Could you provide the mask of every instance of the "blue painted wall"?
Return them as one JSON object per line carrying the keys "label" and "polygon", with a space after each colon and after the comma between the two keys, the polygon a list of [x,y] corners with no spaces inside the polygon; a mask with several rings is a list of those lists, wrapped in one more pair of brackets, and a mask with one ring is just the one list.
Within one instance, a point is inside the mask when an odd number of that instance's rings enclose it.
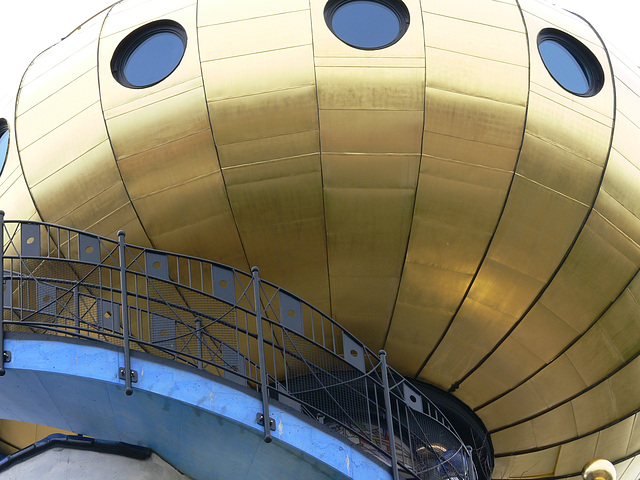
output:
{"label": "blue painted wall", "polygon": [[12,353],[12,361],[6,365],[7,374],[0,378],[0,417],[46,425],[100,438],[148,446],[182,472],[198,480],[206,478],[263,479],[328,479],[391,480],[390,469],[367,455],[344,439],[324,430],[322,426],[279,404],[271,405],[271,416],[276,422],[273,444],[263,443],[261,426],[256,423],[256,414],[262,412],[262,402],[253,391],[239,387],[219,377],[154,356],[137,352],[132,352],[132,368],[139,373],[131,398],[124,395],[124,382],[118,378],[118,368],[124,366],[123,356],[117,347],[88,341],[65,339],[48,335],[7,333],[4,348]]}

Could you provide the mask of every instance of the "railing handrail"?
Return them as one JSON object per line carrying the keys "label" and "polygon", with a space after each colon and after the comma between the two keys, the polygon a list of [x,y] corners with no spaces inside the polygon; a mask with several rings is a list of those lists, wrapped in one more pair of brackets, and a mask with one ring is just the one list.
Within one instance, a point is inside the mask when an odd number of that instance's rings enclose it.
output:
{"label": "railing handrail", "polygon": [[[240,333],[247,336],[247,347],[250,351],[250,338],[261,338],[263,321],[267,322],[272,338],[259,341],[257,346],[261,355],[258,363],[249,358],[248,364],[250,372],[232,373],[251,382],[261,381],[262,386],[264,410],[265,440],[270,441],[268,410],[268,391],[271,387],[268,382],[271,378],[277,386],[281,383],[276,374],[270,375],[266,369],[264,356],[265,346],[273,351],[274,371],[276,364],[275,352],[281,350],[282,356],[311,365],[300,352],[295,353],[276,343],[274,330],[282,330],[282,339],[295,337],[297,341],[307,342],[324,354],[332,356],[346,365],[352,365],[354,369],[367,374],[365,361],[369,362],[370,372],[375,372],[384,361],[353,335],[329,316],[296,295],[270,282],[263,280],[257,276],[257,269],[250,273],[211,260],[149,248],[132,245],[124,242],[124,233],[120,237],[120,241],[75,229],[43,222],[31,221],[7,221],[0,216],[3,268],[3,284],[7,281],[33,282],[68,283],[80,286],[89,292],[93,289],[101,291],[102,285],[73,278],[41,277],[29,269],[26,274],[4,269],[5,264],[12,265],[15,261],[21,270],[27,260],[58,260],[75,267],[88,266],[97,269],[104,268],[120,272],[119,286],[125,285],[123,289],[117,288],[118,284],[112,277],[107,290],[112,304],[119,304],[115,300],[120,299],[124,327],[119,335],[112,331],[105,336],[122,339],[125,346],[125,368],[120,377],[125,379],[127,395],[133,393],[131,383],[135,373],[129,367],[127,351],[131,342],[159,349],[178,358],[181,354],[191,359],[189,365],[208,365],[230,371],[227,367],[191,353],[174,351],[161,342],[177,342],[177,336],[156,343],[146,341],[133,335],[130,340],[129,312],[132,307],[138,321],[138,329],[145,313],[148,317],[149,338],[153,337],[151,330],[153,316],[163,316],[149,307],[153,304],[165,305],[171,308],[187,311],[191,314],[198,313],[198,318],[208,318],[214,322],[220,320],[190,307],[185,299],[185,306],[166,301],[158,290],[160,284],[166,283],[176,289],[179,295],[197,294],[228,305],[236,320],[236,325],[220,325],[236,329],[236,334]],[[370,381],[384,388],[385,392],[389,393],[395,402],[396,413],[388,399],[385,415],[396,423],[400,429],[410,429],[409,424],[413,422],[420,429],[418,420],[409,418],[409,410],[416,411],[442,426],[458,442],[466,463],[465,472],[456,472],[456,477],[469,478],[468,471],[473,468],[471,460],[462,441],[451,424],[433,402],[396,371],[385,365],[389,373],[380,381],[372,377]],[[232,287],[233,299],[227,294],[217,294],[218,288],[214,285],[216,270],[227,276],[227,287],[229,278],[235,283]],[[340,423],[359,437],[362,441],[373,444],[379,451],[381,446],[372,435],[367,436],[360,427],[356,428],[336,419]],[[302,323],[297,328],[285,324],[282,312],[284,300],[294,303],[289,313],[293,317],[300,316],[295,320]],[[147,279],[147,289],[151,284],[160,298],[155,298],[147,292],[137,292],[139,275]],[[49,322],[41,322],[41,329],[73,335],[72,328],[80,328],[67,325],[57,329]],[[348,347],[363,353],[364,370],[353,363],[348,357]],[[428,405],[429,409],[420,411],[397,392],[400,387],[404,389],[408,388],[417,405]],[[147,263],[149,258],[155,258],[160,266],[167,269],[161,277],[149,271],[150,267]],[[200,288],[194,284],[191,269],[192,264],[200,267]],[[418,476],[401,458],[393,466],[397,472],[397,465],[412,475]],[[5,321],[3,315],[0,342],[3,338],[4,326],[19,325],[20,321]],[[245,328],[240,328],[237,322],[237,309],[245,315]],[[182,282],[183,274],[180,270],[181,262],[186,263],[188,270],[188,282]],[[81,246],[83,241],[90,243],[91,251],[82,258]],[[382,384],[390,377],[402,379],[394,385],[385,388]],[[252,332],[247,321],[252,315],[256,318],[257,332]],[[332,342],[328,347],[326,338],[325,323],[331,328]],[[322,342],[316,341],[316,317],[321,328]],[[49,315],[43,311],[22,308],[19,312],[30,312],[34,314]],[[128,277],[133,276],[136,291],[127,288]],[[397,442],[393,440],[394,447],[389,443],[393,458],[398,447]],[[81,330],[94,333],[105,333],[105,331],[92,330],[84,326]],[[24,235],[26,226],[32,236],[25,242]],[[440,466],[452,463],[453,459],[441,459]],[[169,273],[169,259],[178,270]],[[406,421],[400,418],[401,404],[405,411]],[[204,289],[207,280],[211,281],[211,292]],[[311,322],[311,338],[304,333]],[[13,305],[0,305],[3,309],[14,310]],[[24,322],[23,325],[37,326],[39,322]],[[43,230],[45,234],[46,248],[40,237]],[[280,392],[285,396],[296,400],[289,392]],[[146,309],[139,310],[139,302],[146,304]],[[245,357],[241,350],[236,349],[235,353],[239,356]],[[104,302],[101,295],[95,297],[96,302]],[[93,298],[90,294],[82,293],[83,298]],[[281,310],[280,316],[276,313],[277,303]],[[240,287],[240,293],[236,292],[235,281]],[[429,453],[439,456],[430,446]],[[209,272],[206,280],[204,267],[208,268]],[[197,335],[206,329],[198,327]],[[378,418],[381,413],[376,411],[373,418]],[[136,305],[127,304],[129,297]],[[186,332],[185,336],[192,336],[195,332]],[[206,334],[223,345],[222,341],[211,336]],[[337,346],[342,341],[342,353]],[[381,408],[376,399],[375,409]],[[391,427],[390,439],[395,438]],[[410,431],[409,440],[416,434]],[[302,310],[310,312],[306,318]],[[405,447],[401,444],[403,459]],[[250,296],[255,293],[253,304]],[[336,330],[341,338],[336,339]],[[425,444],[431,445],[426,437]],[[267,289],[273,292],[267,296]],[[217,356],[224,355],[224,346],[222,352]],[[36,245],[28,242],[36,237],[33,241]],[[96,245],[99,251],[94,253]],[[85,338],[90,336],[77,334]],[[416,464],[411,455],[412,464]],[[330,412],[322,413],[331,416]],[[296,309],[303,313],[296,313]],[[178,319],[174,319],[177,325]]]}

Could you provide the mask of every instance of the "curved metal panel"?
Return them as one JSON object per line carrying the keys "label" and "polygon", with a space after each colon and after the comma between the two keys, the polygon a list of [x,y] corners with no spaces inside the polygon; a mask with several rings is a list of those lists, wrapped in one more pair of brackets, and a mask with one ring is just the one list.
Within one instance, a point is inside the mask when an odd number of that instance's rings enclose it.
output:
{"label": "curved metal panel", "polygon": [[[25,74],[16,108],[17,141],[25,177],[41,216],[47,219],[106,234],[113,234],[125,224],[128,228],[131,240],[146,245],[148,240],[136,218],[118,171],[109,145],[100,103],[96,63],[97,38],[105,15],[101,15],[83,27],[79,34],[68,37],[53,49],[47,50],[37,58]],[[62,190],[61,183],[70,186]]]}
{"label": "curved metal panel", "polygon": [[[618,112],[612,150],[600,193],[595,208],[583,235],[590,233],[598,242],[585,249],[576,261],[569,261],[583,284],[590,285],[591,295],[605,302],[606,310],[590,328],[580,335],[579,339],[559,357],[529,380],[545,400],[546,405],[541,409],[528,412],[530,416],[545,412],[530,422],[549,425],[575,422],[575,433],[570,429],[556,431],[540,428],[534,439],[522,437],[523,449],[563,441],[613,422],[620,417],[640,409],[635,393],[640,387],[637,383],[637,358],[640,353],[638,328],[640,309],[637,302],[640,284],[637,273],[640,266],[637,230],[640,226],[636,213],[638,201],[636,188],[632,187],[639,171],[640,159],[636,150],[626,149],[619,140],[627,137],[630,128],[637,129],[622,112]],[[520,402],[526,383],[484,409],[487,418],[501,419],[494,426],[507,425],[512,422],[504,413],[513,411],[514,405]],[[512,438],[514,430],[521,427],[517,425],[493,434],[497,444],[509,449],[501,439]],[[621,92],[626,89],[624,106],[640,105],[637,98],[630,97],[628,88],[622,79],[618,82]],[[559,416],[560,409],[566,410],[568,405],[572,406],[562,421]],[[571,403],[552,409],[548,408],[572,398]],[[571,365],[571,369],[564,372],[558,369],[558,365]],[[636,275],[626,288],[624,282],[631,275]],[[617,149],[624,149],[629,158],[622,156]],[[625,110],[632,118],[637,115],[633,110]],[[562,302],[567,304],[567,291]],[[620,269],[619,265],[625,265],[626,272]],[[589,388],[603,381],[597,388]],[[620,458],[619,454],[609,458]]]}
{"label": "curved metal panel", "polygon": [[[570,351],[579,348],[589,352],[590,347],[581,347],[583,340],[585,345],[592,343],[586,339],[588,330],[618,297],[636,273],[640,264],[640,249],[609,222],[604,221],[599,213],[592,213],[563,267],[537,304],[504,342],[480,368],[461,385],[458,395],[473,407],[495,400],[496,391],[501,393],[516,387],[557,359],[573,342],[579,341]],[[601,357],[597,369],[585,368],[598,378],[596,372],[609,373],[619,364],[619,357],[615,355],[605,361]],[[517,365],[513,376],[501,375],[504,385],[502,392],[495,388],[486,388],[486,381],[500,371],[512,369]],[[557,395],[572,383],[546,387]],[[521,344],[522,352],[515,352],[508,347],[512,338]],[[588,363],[595,361],[592,353],[587,353],[581,357]],[[534,361],[526,364],[522,360],[527,356],[534,356]],[[572,363],[580,368],[576,358],[572,358]],[[612,170],[611,161],[606,176]],[[603,343],[602,351],[606,350],[607,343]],[[519,358],[519,362],[513,362],[513,358]],[[534,377],[530,380],[537,382]]]}
{"label": "curved metal panel", "polygon": [[[608,58],[596,35],[579,18],[569,14],[556,14],[555,10],[533,2],[522,4],[530,46],[530,66],[531,86],[525,134],[513,182],[503,213],[486,257],[449,331],[421,373],[421,378],[427,378],[449,388],[468,377],[506,337],[549,285],[581,230],[598,191],[610,145],[613,113],[613,87],[610,73],[606,74],[605,88],[593,98],[578,98],[563,90],[549,75],[535,47],[538,32],[552,21],[555,25],[585,37],[602,65],[608,66]],[[525,351],[519,358],[510,360],[520,372],[515,372],[504,381],[510,384],[540,366],[540,362],[524,360],[532,355]],[[489,307],[481,313],[478,309],[468,310],[469,300]],[[470,330],[474,331],[474,348],[467,348],[469,343],[465,338]],[[487,395],[501,393],[504,387],[498,386],[492,390],[487,389]],[[506,321],[498,323],[493,320],[500,314]],[[462,350],[467,353],[462,358],[454,353]]]}
{"label": "curved metal panel", "polygon": [[[640,422],[636,421],[640,350],[640,152],[640,84],[637,73],[612,56],[613,78],[607,52],[590,26],[579,17],[529,0],[407,0],[411,23],[400,41],[382,50],[357,50],[338,40],[324,22],[325,0],[159,0],[126,0],[35,59],[24,77],[0,188],[3,209],[13,216],[49,220],[110,235],[123,228],[129,241],[219,260],[244,268],[257,263],[263,276],[286,286],[340,320],[373,348],[384,346],[394,367],[450,390],[475,410],[490,429],[499,455],[495,476],[576,476],[584,462],[596,455],[609,457],[629,477],[639,466],[631,457],[640,453]],[[133,30],[157,19],[177,20],[187,31],[187,52],[174,73],[150,88],[126,89],[113,78],[109,64],[116,46]],[[593,97],[578,97],[564,90],[547,71],[537,50],[537,34],[546,27],[565,31],[589,47],[606,71],[603,90]],[[169,268],[168,275],[234,299],[244,288],[228,269],[197,273],[188,262]],[[273,312],[301,309],[306,332],[305,303],[273,297]],[[35,302],[54,316],[43,289]],[[327,341],[330,334],[310,329]],[[296,310],[293,325],[301,327]]]}
{"label": "curved metal panel", "polygon": [[7,155],[0,179],[0,198],[2,198],[2,209],[7,216],[39,221],[41,219],[36,209],[32,198],[24,177],[17,150],[14,125],[9,124],[9,145]]}
{"label": "curved metal panel", "polygon": [[[415,374],[443,334],[466,292],[490,241],[502,210],[512,177],[524,126],[528,86],[526,38],[519,10],[516,6],[490,1],[474,2],[472,6],[458,2],[441,1],[422,4],[427,66],[425,119],[420,174],[408,248],[402,280],[385,348],[396,358],[401,357],[399,366],[407,372]],[[483,38],[483,42],[474,42],[472,38]]]}
{"label": "curved metal panel", "polygon": [[[531,478],[540,477],[549,477],[560,478],[579,475],[583,458],[613,458],[620,457],[625,459],[638,456],[638,445],[637,441],[639,429],[638,415],[634,415],[605,429],[577,440],[531,453],[517,454],[499,454],[496,459],[496,469],[494,473],[494,478],[505,478],[523,476],[522,472],[527,471]],[[625,462],[615,462],[617,470],[621,473],[625,472]]]}
{"label": "curved metal panel", "polygon": [[[253,265],[259,265],[262,274],[312,300],[324,310],[329,311],[329,293],[327,279],[326,247],[321,190],[322,182],[320,167],[318,120],[309,6],[308,1],[260,2],[244,0],[233,2],[200,2],[198,24],[203,72],[210,116],[228,196],[248,260]],[[280,268],[284,258],[288,268]],[[266,231],[270,240],[264,240]]]}
{"label": "curved metal panel", "polygon": [[[196,23],[197,5],[191,1],[177,2],[136,2],[129,2],[115,6],[106,19],[100,42],[99,70],[101,95],[108,131],[122,177],[137,213],[154,247],[177,250],[205,257],[214,255],[223,261],[240,266],[247,266],[227,200],[210,128],[201,73]],[[177,69],[164,80],[148,88],[132,89],[120,85],[111,74],[110,62],[117,45],[135,28],[156,18],[168,19],[178,22],[187,32],[186,51]]]}
{"label": "curved metal panel", "polygon": [[327,235],[327,249],[332,297],[332,309],[340,322],[357,333],[372,348],[382,348],[389,317],[393,310],[406,250],[418,176],[424,115],[424,92],[425,66],[420,3],[414,0],[404,2],[410,14],[410,25],[403,37],[396,44],[377,50],[361,50],[343,43],[327,26],[324,16],[325,1],[312,1],[312,13],[321,138],[323,187]]}
{"label": "curved metal panel", "polygon": [[[497,451],[512,452],[514,440],[518,438],[518,449],[534,448],[555,442],[561,442],[617,420],[627,412],[635,412],[639,407],[635,393],[639,388],[633,372],[631,364],[593,390],[587,387],[597,384],[638,355],[638,329],[637,276],[625,290],[625,284],[640,268],[637,206],[639,200],[636,185],[640,162],[637,150],[627,140],[638,136],[638,97],[629,86],[638,84],[634,76],[628,74],[628,68],[613,57],[614,71],[616,75],[617,113],[611,153],[595,207],[576,246],[567,260],[573,282],[561,271],[556,279],[559,283],[552,301],[551,289],[544,294],[540,303],[547,305],[575,329],[576,343],[567,350],[561,341],[547,354],[552,355],[566,352],[540,371],[528,381],[544,400],[537,408],[525,413],[548,412],[527,422],[538,426],[535,435],[516,435],[524,426],[519,424],[493,434]],[[481,416],[495,425],[508,424],[519,416],[505,416],[505,412],[512,412],[529,390],[525,384],[483,409]],[[608,458],[616,459],[636,451],[626,452],[624,446],[618,445],[607,452]],[[460,389],[471,393],[491,373],[487,371],[471,385]],[[540,343],[553,340],[553,330],[544,331]],[[574,469],[587,458],[587,454],[575,461]],[[531,338],[531,332],[521,332],[521,339]],[[628,436],[623,435],[621,442],[628,441]],[[563,402],[575,396],[569,404]],[[562,405],[550,410],[552,405]]]}

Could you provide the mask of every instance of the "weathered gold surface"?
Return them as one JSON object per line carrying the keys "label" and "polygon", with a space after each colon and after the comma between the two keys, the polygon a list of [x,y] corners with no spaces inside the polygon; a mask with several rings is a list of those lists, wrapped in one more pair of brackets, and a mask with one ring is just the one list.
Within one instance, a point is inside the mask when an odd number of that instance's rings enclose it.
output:
{"label": "weathered gold surface", "polygon": [[132,241],[148,244],[148,240],[136,216],[117,168],[105,126],[97,80],[96,53],[98,45],[97,39],[105,14],[91,21],[78,35],[74,35],[54,49],[46,50],[24,76],[16,108],[17,143],[24,175],[40,216],[53,222],[78,225],[112,235],[125,224]]}
{"label": "weathered gold surface", "polygon": [[[463,8],[460,2],[442,2],[423,3],[424,40],[427,60],[425,120],[420,173],[406,261],[393,317],[385,347],[391,356],[398,357],[398,365],[407,372],[417,373],[447,327],[467,289],[490,240],[505,199],[521,140],[527,94],[527,63],[526,40],[518,7],[488,1],[476,3],[473,8]],[[486,18],[495,16],[505,21],[499,26],[485,23]],[[501,48],[496,56],[495,44],[507,44],[509,48]],[[473,42],[474,35],[487,41]],[[425,322],[416,322],[415,318],[424,318]],[[495,78],[503,79],[497,86]]]}
{"label": "weathered gold surface", "polygon": [[[327,281],[326,245],[324,230],[318,120],[309,7],[308,2],[271,2],[258,6],[256,1],[200,3],[198,32],[207,103],[227,194],[245,253],[252,265],[259,265],[263,275],[269,275],[274,281],[296,286],[301,294],[316,296],[320,308],[329,311],[329,289]],[[284,257],[291,268],[281,269]],[[265,232],[270,232],[271,240],[265,241]]]}
{"label": "weathered gold surface", "polygon": [[[598,456],[615,462],[619,480],[635,480],[640,469],[640,308],[640,82],[637,74],[608,52],[590,25],[575,15],[529,0],[405,0],[411,19],[408,31],[398,43],[380,50],[357,50],[337,39],[324,22],[324,0],[124,0],[36,59],[24,76],[10,128],[10,152],[0,180],[0,206],[10,218],[41,219],[112,236],[122,228],[131,242],[209,258],[239,267],[260,266],[262,276],[294,292],[336,318],[374,349],[385,347],[391,364],[406,374],[449,390],[474,409],[492,433],[496,454],[495,478],[565,476],[577,479],[585,462]],[[186,28],[188,45],[182,62],[168,78],[146,89],[128,89],[114,80],[109,66],[114,49],[131,31],[155,19],[172,19]],[[550,27],[566,31],[587,45],[604,67],[605,87],[594,97],[578,97],[561,88],[544,67],[536,46],[538,31]]]}
{"label": "weathered gold surface", "polygon": [[[361,338],[375,349],[383,346],[388,322],[393,310],[406,250],[418,176],[424,116],[425,53],[420,29],[410,29],[399,42],[386,49],[363,52],[355,50],[342,42],[326,28],[323,12],[325,2],[315,0],[312,4],[312,13],[321,141],[324,202],[332,312],[337,320],[361,332]],[[414,0],[405,2],[412,19],[420,17],[420,2]]]}

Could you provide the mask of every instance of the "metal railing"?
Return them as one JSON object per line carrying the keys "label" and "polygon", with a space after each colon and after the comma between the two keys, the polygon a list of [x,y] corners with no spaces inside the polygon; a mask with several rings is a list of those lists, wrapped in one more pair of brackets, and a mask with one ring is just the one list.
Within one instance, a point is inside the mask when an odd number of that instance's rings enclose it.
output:
{"label": "metal railing", "polygon": [[4,352],[4,331],[21,331],[78,337],[122,346],[126,367],[118,369],[128,396],[133,393],[138,374],[130,366],[131,350],[142,351],[191,365],[257,391],[263,400],[263,412],[259,412],[256,421],[264,426],[264,439],[269,442],[274,425],[269,416],[269,404],[277,400],[325,425],[392,467],[394,478],[445,479],[475,480],[471,454],[439,409],[396,371],[387,366],[385,352],[376,355],[336,322],[298,297],[260,278],[257,267],[250,274],[214,262],[125,244],[123,231],[118,241],[56,225],[34,222],[6,221],[0,211],[0,240],[3,245],[3,293],[0,298],[3,314],[0,337],[0,375],[4,375],[4,363],[10,360],[10,352]]}

